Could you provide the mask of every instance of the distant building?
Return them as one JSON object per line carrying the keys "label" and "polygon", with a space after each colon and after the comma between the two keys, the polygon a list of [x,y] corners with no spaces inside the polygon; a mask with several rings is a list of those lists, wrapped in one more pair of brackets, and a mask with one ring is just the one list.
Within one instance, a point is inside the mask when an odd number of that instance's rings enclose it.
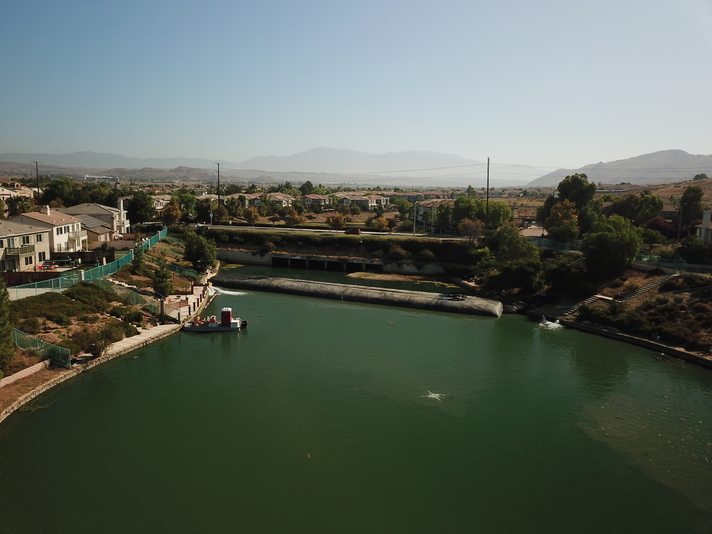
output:
{"label": "distant building", "polygon": [[86,203],[73,206],[66,208],[57,208],[56,211],[71,215],[89,215],[100,220],[115,233],[124,234],[129,232],[130,222],[123,207],[123,198],[119,202],[119,208],[116,208],[95,203]]}
{"label": "distant building", "polygon": [[702,224],[696,226],[697,233],[697,237],[707,244],[712,244],[712,210],[708,210],[703,212]]}

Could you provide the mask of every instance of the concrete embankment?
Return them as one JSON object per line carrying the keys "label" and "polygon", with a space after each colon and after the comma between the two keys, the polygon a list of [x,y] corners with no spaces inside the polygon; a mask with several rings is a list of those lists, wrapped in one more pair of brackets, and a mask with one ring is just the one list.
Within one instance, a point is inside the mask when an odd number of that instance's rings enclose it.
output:
{"label": "concrete embankment", "polygon": [[231,288],[265,291],[338,300],[404,307],[465,314],[498,317],[502,316],[503,306],[500,302],[469,296],[459,296],[459,299],[434,293],[369,287],[352,285],[264,276],[233,274],[222,274],[212,279],[212,283],[219,286]]}

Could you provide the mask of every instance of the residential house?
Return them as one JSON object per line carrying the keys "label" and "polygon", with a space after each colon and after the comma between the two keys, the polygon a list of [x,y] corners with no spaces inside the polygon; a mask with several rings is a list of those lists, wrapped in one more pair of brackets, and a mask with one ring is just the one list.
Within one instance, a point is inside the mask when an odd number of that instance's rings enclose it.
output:
{"label": "residential house", "polygon": [[42,227],[50,230],[50,252],[73,252],[83,250],[87,245],[87,236],[86,231],[82,229],[80,220],[71,215],[50,209],[49,206],[43,206],[40,212],[34,212],[26,213],[7,219],[8,221],[15,222]]}
{"label": "residential house", "polygon": [[66,208],[57,208],[56,211],[70,215],[76,216],[83,215],[88,215],[100,220],[115,233],[123,234],[130,233],[130,222],[124,209],[123,204],[123,199],[119,199],[119,208],[116,208],[95,203],[86,203],[73,206]]}
{"label": "residential house", "polygon": [[374,207],[381,207],[385,209],[389,204],[389,199],[383,196],[372,194],[370,195],[366,195],[366,197],[372,200],[374,204]]}
{"label": "residential house", "polygon": [[376,201],[374,198],[355,193],[337,193],[338,203],[345,206],[357,206],[361,209],[367,211],[374,209],[376,206]]}
{"label": "residential house", "polygon": [[315,205],[319,205],[323,207],[330,205],[332,202],[332,197],[328,195],[309,194],[301,197],[304,203],[308,206]]}
{"label": "residential house", "polygon": [[278,204],[282,206],[282,207],[286,207],[291,206],[295,198],[290,195],[279,192],[275,192],[273,193],[268,193],[267,196],[268,200],[272,203]]}
{"label": "residential house", "polygon": [[153,202],[153,206],[155,210],[160,211],[164,209],[166,205],[171,201],[172,195],[166,194],[156,195],[152,196]]}
{"label": "residential house", "polygon": [[35,266],[50,258],[50,229],[40,224],[28,224],[15,221],[11,219],[0,220],[0,271],[29,271],[34,270]]}
{"label": "residential house", "polygon": [[712,210],[708,210],[703,212],[702,224],[696,226],[697,232],[697,237],[707,244],[712,244]]}
{"label": "residential house", "polygon": [[89,215],[76,215],[75,217],[81,221],[82,228],[86,231],[88,243],[87,246],[91,249],[101,245],[101,243],[112,241],[118,233],[114,231],[102,221]]}
{"label": "residential house", "polygon": [[[420,223],[426,220],[425,212],[429,212],[431,214],[427,218],[437,217],[437,209],[442,205],[447,205],[453,208],[454,206],[454,200],[450,199],[430,199],[417,203],[417,218]],[[452,222],[451,216],[450,218],[450,225]]]}

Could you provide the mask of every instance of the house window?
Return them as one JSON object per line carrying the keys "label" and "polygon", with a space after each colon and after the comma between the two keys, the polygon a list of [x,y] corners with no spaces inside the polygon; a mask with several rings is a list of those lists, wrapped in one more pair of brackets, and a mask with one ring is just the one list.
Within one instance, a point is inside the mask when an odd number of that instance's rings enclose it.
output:
{"label": "house window", "polygon": [[56,230],[56,235],[61,235],[63,234],[63,230],[62,227],[58,227]]}
{"label": "house window", "polygon": [[36,234],[36,242],[39,243],[43,241],[43,235],[41,234]]}
{"label": "house window", "polygon": [[0,239],[0,248],[3,248],[4,246],[4,240],[2,239]]}
{"label": "house window", "polygon": [[46,261],[46,252],[39,252],[38,255],[38,262],[42,262]]}
{"label": "house window", "polygon": [[30,236],[28,235],[24,235],[26,236],[22,236],[21,241],[22,241],[22,245],[29,245],[30,243]]}
{"label": "house window", "polygon": [[24,259],[24,265],[27,266],[34,264],[34,257],[32,256],[26,256]]}
{"label": "house window", "polygon": [[70,231],[70,227],[68,225],[64,227],[65,233],[67,233],[67,235]]}

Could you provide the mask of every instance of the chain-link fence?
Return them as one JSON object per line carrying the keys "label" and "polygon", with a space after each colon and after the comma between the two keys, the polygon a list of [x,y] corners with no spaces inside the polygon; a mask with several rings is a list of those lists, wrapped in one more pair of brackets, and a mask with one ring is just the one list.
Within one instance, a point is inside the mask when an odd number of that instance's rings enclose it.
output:
{"label": "chain-link fence", "polygon": [[[110,263],[82,271],[78,270],[65,273],[61,277],[34,283],[11,287],[7,288],[10,300],[15,300],[48,292],[61,292],[82,281],[93,282],[106,276],[114,273],[133,260],[133,251],[116,260]],[[168,230],[164,229],[141,244],[142,247],[145,251],[166,237]]]}
{"label": "chain-link fence", "polygon": [[33,352],[40,356],[42,360],[49,359],[56,365],[67,368],[71,368],[71,352],[69,349],[52,344],[39,339],[13,328],[13,337],[15,345],[21,349]]}

